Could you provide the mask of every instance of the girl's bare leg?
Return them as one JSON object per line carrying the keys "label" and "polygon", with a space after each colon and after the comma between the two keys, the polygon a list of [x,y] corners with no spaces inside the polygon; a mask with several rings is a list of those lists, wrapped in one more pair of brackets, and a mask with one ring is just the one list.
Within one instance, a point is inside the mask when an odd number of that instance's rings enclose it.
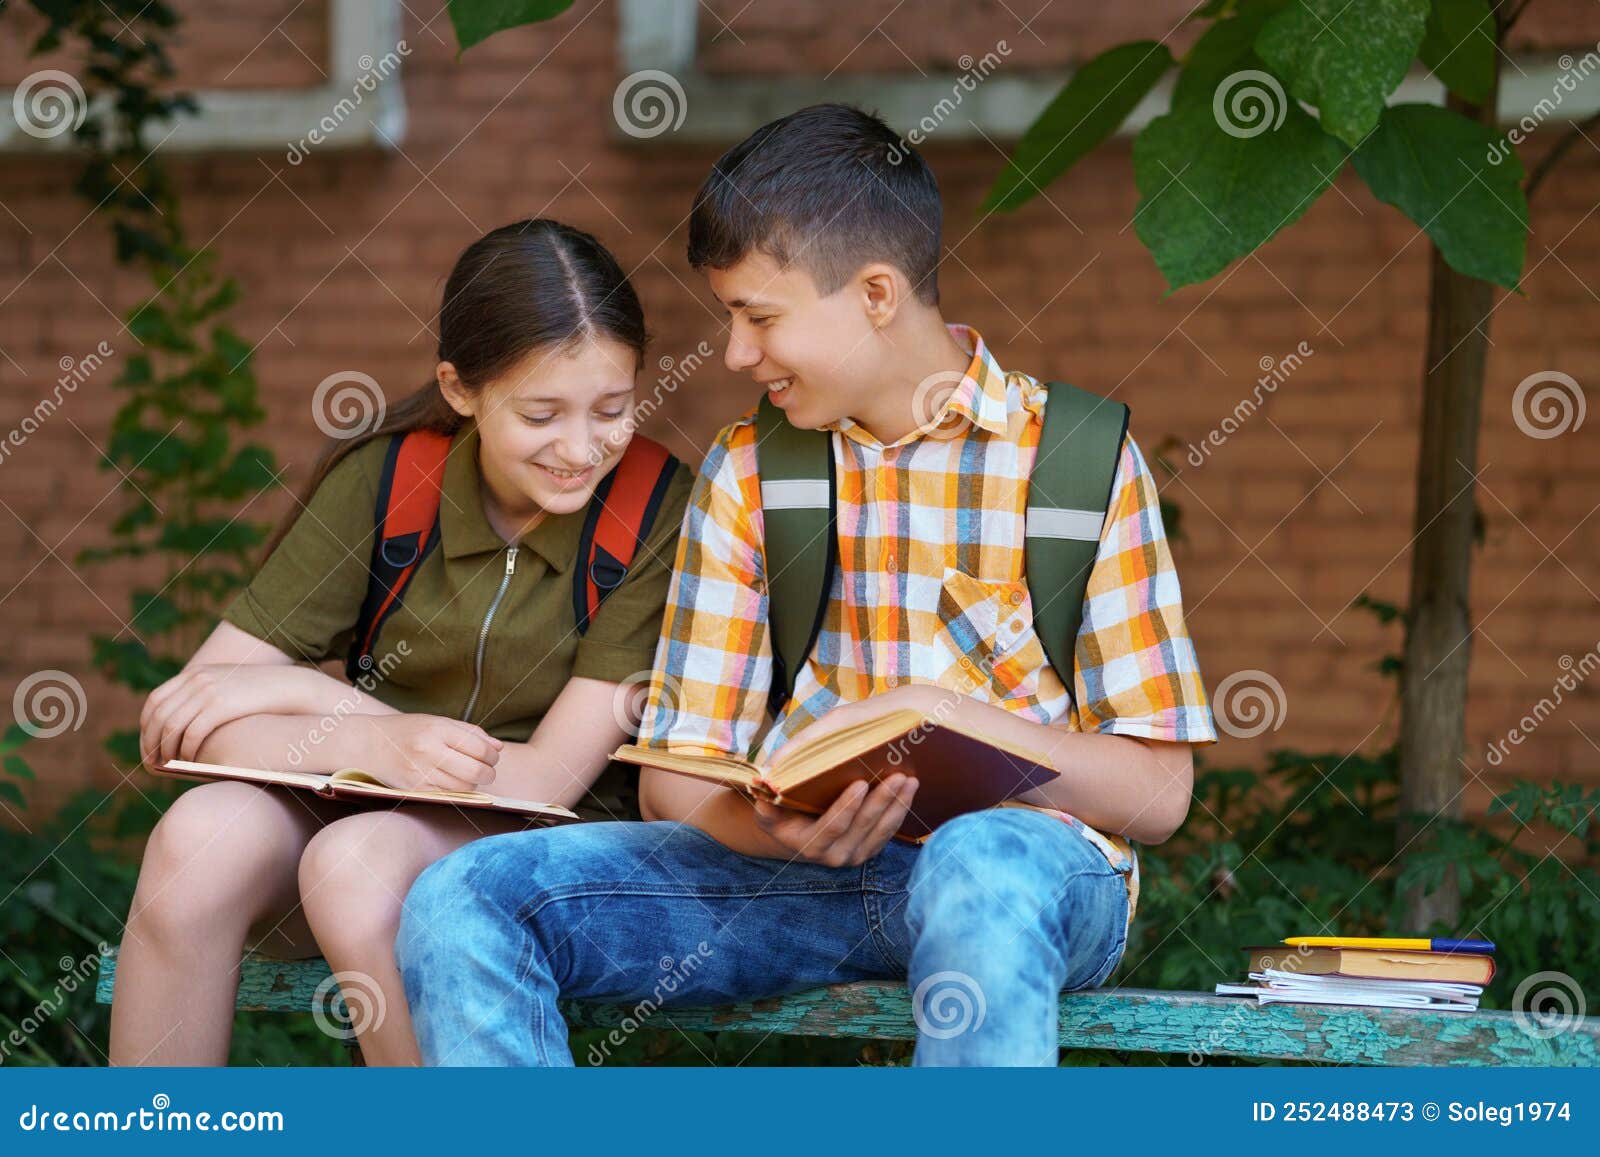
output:
{"label": "girl's bare leg", "polygon": [[349,809],[297,792],[231,782],[201,784],[180,796],[159,822],[149,840],[119,954],[110,1032],[110,1063],[117,1065],[221,1065],[227,1063],[242,951],[254,925],[262,930],[261,950],[290,959],[318,952],[298,905],[297,868],[308,842],[330,821],[349,814]]}
{"label": "girl's bare leg", "polygon": [[421,1060],[393,953],[404,897],[421,871],[453,850],[481,836],[524,829],[526,822],[489,811],[453,811],[444,807],[426,806],[360,813],[335,821],[314,836],[301,859],[299,875],[301,907],[326,959],[337,974],[363,1055],[369,1065],[421,1065]]}

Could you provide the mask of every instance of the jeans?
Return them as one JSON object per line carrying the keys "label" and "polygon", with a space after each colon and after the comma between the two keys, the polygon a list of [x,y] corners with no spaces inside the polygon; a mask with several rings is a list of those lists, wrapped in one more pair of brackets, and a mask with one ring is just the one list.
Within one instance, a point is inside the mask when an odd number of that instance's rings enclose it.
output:
{"label": "jeans", "polygon": [[396,951],[422,1054],[428,1065],[573,1065],[557,996],[635,1005],[714,1005],[774,996],[831,983],[887,978],[908,980],[918,1031],[916,1065],[1055,1065],[1059,992],[1098,986],[1111,974],[1125,950],[1129,896],[1124,879],[1080,833],[1052,816],[1010,807],[965,815],[944,824],[920,849],[894,840],[862,866],[841,868],[739,855],[690,825],[672,822],[584,824],[486,837],[453,852],[424,871],[406,898]]}

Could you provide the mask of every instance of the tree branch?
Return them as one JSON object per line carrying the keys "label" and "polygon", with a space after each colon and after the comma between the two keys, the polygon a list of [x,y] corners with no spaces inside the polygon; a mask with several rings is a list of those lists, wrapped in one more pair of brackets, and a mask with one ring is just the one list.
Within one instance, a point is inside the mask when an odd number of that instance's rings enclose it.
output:
{"label": "tree branch", "polygon": [[1530,200],[1538,187],[1561,159],[1585,133],[1585,129],[1593,128],[1600,124],[1600,111],[1571,126],[1559,141],[1540,161],[1531,173],[1524,186],[1524,195]]}

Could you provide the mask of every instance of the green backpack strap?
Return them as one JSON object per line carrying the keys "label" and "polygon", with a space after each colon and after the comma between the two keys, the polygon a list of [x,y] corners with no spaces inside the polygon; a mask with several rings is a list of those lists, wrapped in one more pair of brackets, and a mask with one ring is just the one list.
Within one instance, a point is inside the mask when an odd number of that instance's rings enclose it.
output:
{"label": "green backpack strap", "polygon": [[1085,597],[1129,421],[1129,407],[1072,385],[1050,382],[1036,457],[1030,479],[1026,519],[1025,572],[1033,604],[1035,630],[1048,660],[1069,690],[1073,688],[1076,641],[1082,622]]}
{"label": "green backpack strap", "polygon": [[773,667],[768,709],[776,717],[792,695],[795,682],[819,634],[825,613],[832,574],[837,562],[836,507],[836,472],[829,432],[796,428],[768,398],[762,397],[755,419],[764,528],[765,568]]}

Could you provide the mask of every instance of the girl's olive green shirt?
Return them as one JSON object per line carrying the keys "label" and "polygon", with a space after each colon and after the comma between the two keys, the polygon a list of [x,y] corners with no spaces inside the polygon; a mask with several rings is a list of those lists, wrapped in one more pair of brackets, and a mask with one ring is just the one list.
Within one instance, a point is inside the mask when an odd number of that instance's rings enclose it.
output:
{"label": "girl's olive green shirt", "polygon": [[[469,422],[452,440],[442,485],[439,542],[418,567],[400,608],[386,620],[373,647],[374,668],[383,675],[371,692],[398,711],[464,718],[505,741],[526,742],[569,679],[577,675],[616,683],[646,677],[654,661],[678,538],[694,474],[680,462],[653,523],[622,583],[607,597],[582,636],[577,633],[572,591],[580,535],[587,511],[549,517],[515,544],[506,543],[487,521],[480,491],[477,426]],[[284,539],[223,615],[225,620],[300,660],[315,662],[345,658],[367,587],[375,524],[376,497],[388,439],[376,439],[353,452],[329,473]]]}

